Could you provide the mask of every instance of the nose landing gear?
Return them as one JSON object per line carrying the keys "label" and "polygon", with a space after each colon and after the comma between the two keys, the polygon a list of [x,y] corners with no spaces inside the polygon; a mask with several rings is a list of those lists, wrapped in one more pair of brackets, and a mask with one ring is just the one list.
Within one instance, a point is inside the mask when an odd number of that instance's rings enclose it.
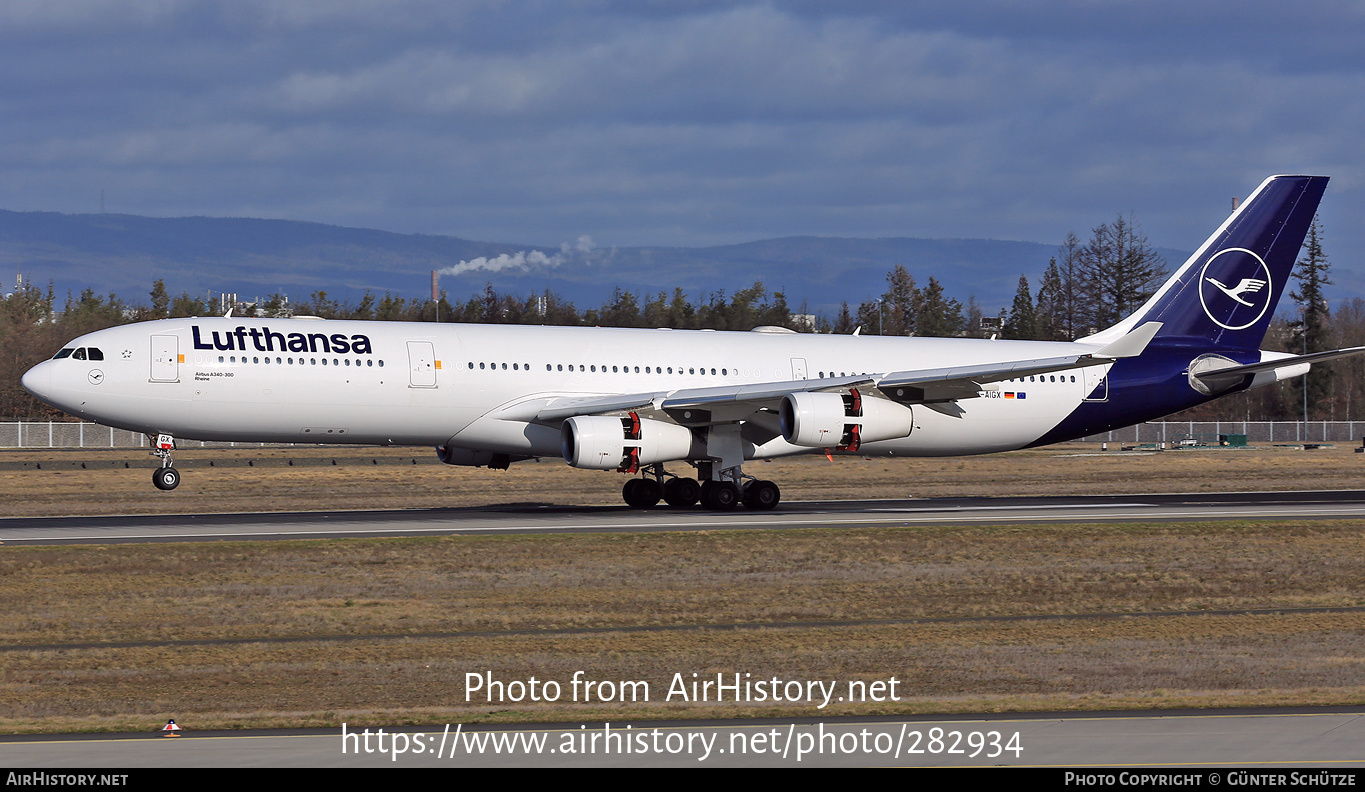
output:
{"label": "nose landing gear", "polygon": [[152,479],[154,486],[160,490],[167,491],[173,490],[179,485],[181,478],[180,472],[174,468],[171,453],[174,448],[174,438],[166,434],[158,434],[151,454],[161,459],[161,467],[153,471]]}

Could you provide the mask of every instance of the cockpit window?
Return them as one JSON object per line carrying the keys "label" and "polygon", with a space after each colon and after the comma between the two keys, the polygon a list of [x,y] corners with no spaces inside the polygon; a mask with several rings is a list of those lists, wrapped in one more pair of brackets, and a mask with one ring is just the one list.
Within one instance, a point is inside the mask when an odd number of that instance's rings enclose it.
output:
{"label": "cockpit window", "polygon": [[87,360],[86,349],[84,348],[79,348],[73,353],[72,358],[78,360]]}
{"label": "cockpit window", "polygon": [[64,348],[54,355],[53,359],[62,359],[71,356],[75,349],[69,348]]}
{"label": "cockpit window", "polygon": [[104,361],[104,356],[100,348],[88,348],[89,360],[96,361]]}

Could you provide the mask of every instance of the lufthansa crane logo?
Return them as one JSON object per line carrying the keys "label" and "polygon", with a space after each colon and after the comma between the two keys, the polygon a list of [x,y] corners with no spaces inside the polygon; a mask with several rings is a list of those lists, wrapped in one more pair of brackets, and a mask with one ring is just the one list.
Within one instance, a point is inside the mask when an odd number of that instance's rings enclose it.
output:
{"label": "lufthansa crane logo", "polygon": [[1199,293],[1201,304],[1207,316],[1220,327],[1231,330],[1241,330],[1250,327],[1262,318],[1268,310],[1272,297],[1271,276],[1267,265],[1261,257],[1244,248],[1228,248],[1213,255],[1200,272]]}

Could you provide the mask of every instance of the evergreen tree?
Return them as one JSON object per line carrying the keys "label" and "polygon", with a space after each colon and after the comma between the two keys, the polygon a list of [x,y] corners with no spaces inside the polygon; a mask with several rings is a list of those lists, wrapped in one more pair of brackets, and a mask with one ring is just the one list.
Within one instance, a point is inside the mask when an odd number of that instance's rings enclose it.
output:
{"label": "evergreen tree", "polygon": [[916,305],[920,298],[920,291],[916,288],[914,279],[903,265],[898,264],[887,274],[888,290],[882,297],[879,320],[879,333],[885,335],[911,336],[917,334],[917,317]]}
{"label": "evergreen tree", "polygon": [[934,277],[930,277],[928,285],[921,293],[916,308],[918,334],[928,337],[955,337],[961,334],[965,323],[962,313],[962,307],[959,302],[944,295],[943,288]]}
{"label": "evergreen tree", "polygon": [[1034,339],[1049,341],[1069,341],[1074,339],[1068,333],[1068,323],[1065,285],[1055,256],[1044,274],[1037,296],[1034,309],[1035,331]]}
{"label": "evergreen tree", "polygon": [[[1303,255],[1297,263],[1293,276],[1300,285],[1290,296],[1299,305],[1300,317],[1298,321],[1290,323],[1291,333],[1290,352],[1311,353],[1331,349],[1330,312],[1322,287],[1332,284],[1329,278],[1330,264],[1322,247],[1320,223],[1315,217],[1303,244]],[[1318,364],[1292,388],[1297,394],[1300,413],[1304,402],[1304,389],[1307,388],[1307,402],[1310,413],[1322,414],[1332,390],[1332,368]]]}
{"label": "evergreen tree", "polygon": [[[1037,317],[1027,278],[1021,275],[1009,316],[1002,329],[1005,338],[1020,340],[1031,340],[1037,338]],[[1055,259],[1053,264],[1055,268]]]}
{"label": "evergreen tree", "polygon": [[843,301],[837,318],[832,328],[834,334],[844,335],[851,334],[858,326],[851,312],[847,301]]}
{"label": "evergreen tree", "polygon": [[162,279],[156,279],[150,292],[151,306],[148,316],[149,319],[164,319],[169,317],[170,299]]}

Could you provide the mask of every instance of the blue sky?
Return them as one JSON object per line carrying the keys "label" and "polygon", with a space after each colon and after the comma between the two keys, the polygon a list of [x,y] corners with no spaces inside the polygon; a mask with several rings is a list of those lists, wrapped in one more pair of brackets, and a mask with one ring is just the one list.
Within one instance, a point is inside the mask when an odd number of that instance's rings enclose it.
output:
{"label": "blue sky", "polygon": [[506,2],[183,0],[5,0],[0,18],[0,209],[98,212],[102,189],[108,211],[161,216],[258,216],[554,246],[588,237],[597,245],[710,245],[789,235],[981,237],[1053,243],[1130,211],[1156,245],[1192,250],[1241,197],[1271,173],[1304,172],[1333,176],[1322,212],[1327,250],[1337,267],[1364,269],[1355,255],[1365,241],[1365,2],[1007,2]]}

